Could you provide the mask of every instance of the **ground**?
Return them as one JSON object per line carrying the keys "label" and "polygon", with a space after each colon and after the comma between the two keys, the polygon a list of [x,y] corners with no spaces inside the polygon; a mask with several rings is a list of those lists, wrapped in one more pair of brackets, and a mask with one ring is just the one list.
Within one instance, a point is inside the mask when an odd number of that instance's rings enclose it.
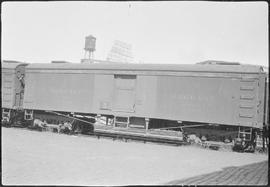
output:
{"label": "ground", "polygon": [[[268,164],[268,155],[264,154],[248,153],[240,153],[224,151],[217,151],[188,146],[172,146],[149,143],[116,141],[109,139],[79,136],[73,136],[48,132],[43,132],[31,131],[24,129],[6,128],[2,128],[2,183],[12,185],[102,185],[106,185],[175,184],[182,184],[181,180],[186,180],[193,177],[209,174],[210,176],[214,172],[218,173],[229,168],[242,167],[251,167],[250,172],[253,166],[246,166],[246,165],[263,162]],[[260,171],[263,175],[266,175],[267,170]],[[199,177],[195,179],[199,182]],[[215,175],[217,180],[219,176]]]}

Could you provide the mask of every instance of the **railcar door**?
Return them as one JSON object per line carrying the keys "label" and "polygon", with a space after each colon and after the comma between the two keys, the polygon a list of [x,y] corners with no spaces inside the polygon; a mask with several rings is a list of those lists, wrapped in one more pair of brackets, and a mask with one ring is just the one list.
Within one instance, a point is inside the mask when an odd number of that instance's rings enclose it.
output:
{"label": "railcar door", "polygon": [[128,112],[135,112],[135,99],[136,79],[136,75],[114,75],[114,87],[113,106],[113,111]]}

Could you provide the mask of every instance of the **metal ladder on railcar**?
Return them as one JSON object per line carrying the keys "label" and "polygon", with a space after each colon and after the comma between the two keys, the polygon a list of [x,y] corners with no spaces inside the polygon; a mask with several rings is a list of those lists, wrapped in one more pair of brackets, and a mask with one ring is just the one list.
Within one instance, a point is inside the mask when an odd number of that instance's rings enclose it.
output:
{"label": "metal ladder on railcar", "polygon": [[10,121],[11,111],[10,109],[2,109],[2,121],[7,122],[9,122]]}
{"label": "metal ladder on railcar", "polygon": [[24,117],[25,120],[33,120],[33,110],[25,110]]}
{"label": "metal ladder on railcar", "polygon": [[252,139],[252,128],[250,127],[240,127],[239,125],[238,134],[238,138],[244,139],[242,140],[244,141],[251,141]]}

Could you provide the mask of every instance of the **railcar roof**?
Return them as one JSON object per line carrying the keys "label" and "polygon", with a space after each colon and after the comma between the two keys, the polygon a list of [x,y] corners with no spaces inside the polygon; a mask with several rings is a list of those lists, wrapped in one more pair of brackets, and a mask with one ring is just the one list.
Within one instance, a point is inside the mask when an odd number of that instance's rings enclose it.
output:
{"label": "railcar roof", "polygon": [[217,65],[195,64],[180,64],[182,65],[176,64],[134,64],[112,63],[95,63],[91,64],[71,63],[36,63],[30,64],[25,69],[39,70],[43,69],[52,70],[108,70],[112,70],[143,71],[176,71],[182,72],[180,71],[203,72],[232,72],[239,73],[243,72],[250,73],[254,73],[263,72],[263,68],[261,66],[253,65]]}
{"label": "railcar roof", "polygon": [[18,66],[23,65],[27,65],[27,63],[25,63],[17,61],[9,61],[5,60],[1,62],[1,65],[2,69],[16,69]]}

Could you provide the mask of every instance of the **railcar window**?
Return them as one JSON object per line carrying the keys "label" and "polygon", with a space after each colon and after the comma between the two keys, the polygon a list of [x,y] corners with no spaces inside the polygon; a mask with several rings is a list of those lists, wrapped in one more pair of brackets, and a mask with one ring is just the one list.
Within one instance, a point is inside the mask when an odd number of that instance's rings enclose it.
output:
{"label": "railcar window", "polygon": [[114,77],[116,79],[136,79],[136,75],[129,75],[119,74],[115,74]]}

